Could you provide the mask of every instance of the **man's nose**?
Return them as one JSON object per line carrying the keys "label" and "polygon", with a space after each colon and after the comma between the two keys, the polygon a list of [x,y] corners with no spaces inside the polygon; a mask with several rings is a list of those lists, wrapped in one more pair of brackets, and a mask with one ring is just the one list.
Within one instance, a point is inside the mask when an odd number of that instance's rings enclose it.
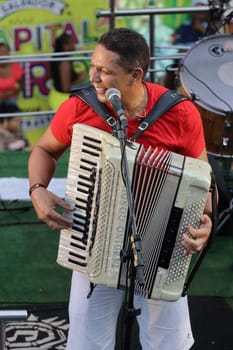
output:
{"label": "man's nose", "polygon": [[100,72],[96,69],[94,69],[90,71],[90,81],[95,82],[99,82],[101,80],[100,76]]}

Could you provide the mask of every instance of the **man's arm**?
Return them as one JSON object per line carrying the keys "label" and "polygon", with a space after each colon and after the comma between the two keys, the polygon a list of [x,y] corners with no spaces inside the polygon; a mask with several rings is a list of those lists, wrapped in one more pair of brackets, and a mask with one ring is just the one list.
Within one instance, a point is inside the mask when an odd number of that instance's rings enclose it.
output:
{"label": "man's arm", "polygon": [[31,199],[38,216],[38,218],[45,222],[47,225],[53,229],[60,229],[70,227],[73,223],[69,220],[56,211],[57,206],[67,210],[73,210],[69,204],[51,192],[47,190],[47,187],[54,174],[58,158],[64,153],[66,146],[58,142],[54,137],[49,127],[34,147],[30,155],[28,165],[29,183],[32,190],[31,195]]}

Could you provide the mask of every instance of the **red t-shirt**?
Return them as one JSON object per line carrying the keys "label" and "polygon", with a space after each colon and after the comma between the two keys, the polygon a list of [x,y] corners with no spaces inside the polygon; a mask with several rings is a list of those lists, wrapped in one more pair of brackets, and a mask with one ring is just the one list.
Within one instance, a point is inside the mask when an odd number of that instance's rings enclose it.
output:
{"label": "red t-shirt", "polygon": [[[148,147],[164,149],[184,155],[196,158],[201,154],[205,147],[204,135],[201,117],[195,105],[190,100],[185,100],[173,107],[165,114],[161,117],[143,133],[135,141]],[[82,123],[111,133],[111,129],[105,121],[98,115],[85,103],[76,97],[71,97],[60,106],[55,115],[51,123],[51,129],[54,136],[59,142],[68,146],[71,144],[72,134],[72,128],[75,123]],[[145,82],[148,92],[148,102],[146,108],[147,115],[161,95],[167,90],[165,87],[152,83]],[[139,125],[138,118],[134,118],[128,121],[128,134],[129,138],[136,132]]]}

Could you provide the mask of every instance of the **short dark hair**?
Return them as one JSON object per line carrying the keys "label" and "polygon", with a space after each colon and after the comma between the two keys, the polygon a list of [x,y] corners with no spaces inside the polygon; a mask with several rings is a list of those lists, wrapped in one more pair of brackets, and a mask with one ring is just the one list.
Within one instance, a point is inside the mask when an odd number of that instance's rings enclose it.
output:
{"label": "short dark hair", "polygon": [[0,47],[4,47],[8,49],[8,51],[10,51],[10,47],[6,42],[0,41]]}
{"label": "short dark hair", "polygon": [[99,38],[98,43],[104,46],[108,50],[112,51],[116,53],[120,56],[118,63],[128,72],[132,72],[135,68],[139,67],[143,69],[145,75],[148,69],[150,62],[150,57],[149,48],[145,39],[141,34],[133,30],[126,28],[114,28],[105,33]]}
{"label": "short dark hair", "polygon": [[[13,104],[9,104],[5,102],[1,102],[3,103],[0,103],[0,114],[14,114],[20,112],[20,110],[17,106]],[[4,117],[0,117],[0,124],[1,124],[6,120],[10,120],[12,118],[16,117],[16,115],[11,115],[13,116]]]}
{"label": "short dark hair", "polygon": [[56,38],[54,47],[54,51],[57,52],[63,52],[64,50],[64,45],[65,45],[69,44],[72,39],[72,36],[69,34],[65,32],[63,33],[59,36]]}

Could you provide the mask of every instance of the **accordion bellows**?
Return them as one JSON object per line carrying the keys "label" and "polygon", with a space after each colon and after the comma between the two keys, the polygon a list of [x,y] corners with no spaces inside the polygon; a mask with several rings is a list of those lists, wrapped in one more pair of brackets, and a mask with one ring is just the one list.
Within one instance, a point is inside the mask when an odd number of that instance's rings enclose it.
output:
{"label": "accordion bellows", "polygon": [[[135,143],[129,144],[126,148],[127,161],[135,207],[135,217],[137,232],[141,240],[142,249],[144,284],[142,286],[136,279],[135,288],[135,293],[150,298],[172,301],[176,300],[181,296],[191,261],[191,256],[185,256],[181,242],[189,224],[198,229],[210,187],[211,171],[209,164],[203,161],[164,150],[152,149],[145,149],[142,145]],[[74,125],[68,170],[66,189],[66,200],[75,206],[74,213],[64,212],[65,216],[73,218],[73,228],[61,230],[58,251],[57,262],[64,267],[79,271],[89,276],[90,282],[124,290],[127,282],[127,265],[120,259],[122,248],[127,249],[131,235],[127,193],[122,175],[121,152],[119,140],[110,134],[95,128],[80,124]]]}

